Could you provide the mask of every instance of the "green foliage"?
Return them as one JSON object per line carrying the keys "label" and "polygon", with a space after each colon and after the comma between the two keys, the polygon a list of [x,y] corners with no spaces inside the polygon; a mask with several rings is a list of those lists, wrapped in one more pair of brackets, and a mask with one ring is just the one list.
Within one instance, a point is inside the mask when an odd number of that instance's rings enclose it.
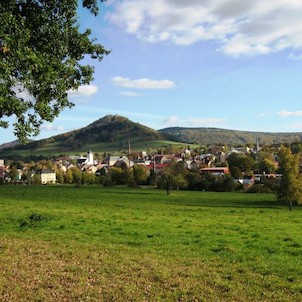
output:
{"label": "green foliage", "polygon": [[232,166],[235,166],[239,168],[242,172],[246,173],[250,172],[253,168],[255,164],[255,162],[250,156],[240,153],[234,153],[236,152],[232,153],[228,156],[227,161],[229,165],[230,168],[232,168]]}
{"label": "green foliage", "polygon": [[267,159],[266,158],[260,161],[259,161],[258,165],[257,165],[260,172],[261,173],[265,172],[265,173],[269,174],[271,173],[275,173],[277,169],[277,167],[273,160]]}
{"label": "green foliage", "polygon": [[133,168],[133,178],[136,183],[137,184],[139,185],[146,184],[147,176],[147,171],[145,167],[140,165],[134,165]]}
{"label": "green foliage", "polygon": [[160,173],[156,183],[158,188],[164,188],[166,189],[168,194],[170,194],[172,189],[186,189],[188,185],[188,181],[185,177],[188,172],[183,166],[183,163],[177,163],[173,160],[172,160],[168,167],[167,167]]}
{"label": "green foliage", "polygon": [[73,182],[73,173],[71,169],[68,169],[64,175],[64,183],[68,184],[72,184]]}
{"label": "green foliage", "polygon": [[229,168],[230,170],[230,172],[233,178],[238,179],[239,179],[243,177],[243,174],[240,168],[234,165],[233,165]]}
{"label": "green foliage", "polygon": [[17,181],[19,176],[19,173],[16,166],[13,166],[10,171],[9,173],[9,177],[14,181]]}
{"label": "green foliage", "polygon": [[34,175],[32,180],[33,184],[38,185],[42,184],[41,183],[41,178],[39,174],[36,174]]}
{"label": "green foliage", "polygon": [[58,170],[56,170],[56,179],[57,183],[63,184],[64,182],[64,173],[62,171]]}
{"label": "green foliage", "polygon": [[76,167],[74,167],[70,169],[72,173],[72,183],[79,184],[81,183],[82,177],[82,173],[80,169]]}
{"label": "green foliage", "polygon": [[19,227],[22,228],[35,228],[39,226],[43,221],[47,221],[51,218],[49,216],[42,214],[41,214],[34,212],[24,219],[20,219],[19,222]]}
{"label": "green foliage", "polygon": [[247,189],[247,193],[272,193],[272,190],[268,187],[261,183],[257,183]]}
{"label": "green foliage", "polygon": [[236,187],[234,180],[230,175],[217,176],[209,173],[201,175],[198,173],[194,172],[190,172],[186,177],[186,178],[188,182],[188,187],[186,187],[190,190],[206,191],[225,192],[230,192],[235,191]]}
{"label": "green foliage", "polygon": [[186,178],[188,182],[188,189],[191,190],[203,190],[201,189],[202,185],[202,181],[203,179],[199,172],[191,172],[187,174]]}
{"label": "green foliage", "polygon": [[[38,134],[39,128],[44,121],[51,122],[64,108],[74,106],[68,99],[67,90],[76,89],[81,85],[88,84],[93,78],[93,67],[88,65],[82,65],[82,59],[87,55],[94,59],[102,60],[103,56],[109,53],[102,45],[94,43],[94,40],[90,38],[91,30],[86,30],[81,34],[77,20],[77,0],[68,1],[48,0],[36,1],[6,0],[0,2],[0,73],[1,77],[0,86],[0,127],[8,127],[7,117],[16,116],[16,121],[14,125],[15,133],[21,141],[25,141],[27,136]],[[97,14],[97,1],[84,0],[82,4],[93,13]]]}
{"label": "green foliage", "polygon": [[259,181],[255,181],[254,185],[249,188],[248,191],[248,192],[253,193],[277,193],[279,189],[280,183],[280,179],[278,179],[274,177],[268,177],[262,176]]}
{"label": "green foliage", "polygon": [[96,180],[96,178],[94,174],[89,173],[85,171],[83,172],[82,173],[82,183],[85,184],[95,184]]}
{"label": "green foliage", "polygon": [[301,176],[299,170],[300,158],[299,154],[293,154],[289,148],[282,146],[278,154],[279,158],[280,173],[282,173],[281,183],[279,189],[277,196],[278,200],[279,200],[289,205],[292,210],[292,203],[302,204],[302,199]]}
{"label": "green foliage", "polygon": [[[133,178],[131,171],[127,168],[115,167],[111,167],[113,168],[110,168],[107,178],[111,177],[111,181],[108,183],[111,183],[117,185],[128,185],[131,181]],[[107,180],[108,182],[108,179]]]}

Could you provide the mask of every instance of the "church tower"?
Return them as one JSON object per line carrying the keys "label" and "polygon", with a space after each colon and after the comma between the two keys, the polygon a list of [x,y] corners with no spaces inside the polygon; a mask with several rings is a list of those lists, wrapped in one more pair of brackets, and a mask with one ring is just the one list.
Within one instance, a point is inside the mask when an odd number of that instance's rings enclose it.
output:
{"label": "church tower", "polygon": [[93,154],[90,149],[87,153],[87,157],[85,163],[85,164],[89,165],[93,165],[94,163]]}

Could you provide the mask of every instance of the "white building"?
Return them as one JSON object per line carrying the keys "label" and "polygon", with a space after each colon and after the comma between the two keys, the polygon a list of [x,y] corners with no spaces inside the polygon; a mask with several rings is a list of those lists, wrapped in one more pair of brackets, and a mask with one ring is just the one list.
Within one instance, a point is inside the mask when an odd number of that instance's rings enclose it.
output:
{"label": "white building", "polygon": [[87,157],[84,163],[86,165],[94,165],[94,161],[93,154],[90,149],[87,153]]}
{"label": "white building", "polygon": [[41,184],[46,184],[50,183],[51,184],[55,184],[56,182],[56,174],[53,170],[47,169],[42,169],[39,174],[40,174],[40,178]]}

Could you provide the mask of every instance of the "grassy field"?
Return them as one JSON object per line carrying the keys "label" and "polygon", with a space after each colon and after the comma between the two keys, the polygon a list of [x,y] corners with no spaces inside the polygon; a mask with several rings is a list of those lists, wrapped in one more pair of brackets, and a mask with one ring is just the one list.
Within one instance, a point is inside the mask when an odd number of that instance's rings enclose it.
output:
{"label": "grassy field", "polygon": [[273,195],[264,194],[189,192],[175,191],[169,196],[164,191],[149,189],[107,188],[83,186],[79,188],[69,186],[0,186],[0,301],[281,301],[302,301],[302,211],[299,207],[290,212],[286,207],[277,204]]}
{"label": "grassy field", "polygon": [[[105,142],[92,144],[88,144],[81,147],[72,147],[74,146],[63,147],[57,142],[52,142],[46,143],[41,146],[34,149],[16,150],[18,149],[12,150],[8,149],[4,150],[0,150],[0,153],[3,157],[15,155],[26,156],[34,155],[35,156],[57,156],[61,154],[71,155],[80,154],[78,153],[85,154],[90,149],[98,153],[102,154],[105,152],[118,155],[127,154],[128,150],[128,140],[122,139],[114,142]],[[173,148],[184,149],[185,146],[190,145],[191,150],[192,149],[198,146],[197,145],[191,144],[187,144],[165,140],[145,141],[140,138],[131,138],[131,150],[135,152],[139,152],[143,150],[149,153],[156,153],[158,149],[165,148],[171,145]]]}

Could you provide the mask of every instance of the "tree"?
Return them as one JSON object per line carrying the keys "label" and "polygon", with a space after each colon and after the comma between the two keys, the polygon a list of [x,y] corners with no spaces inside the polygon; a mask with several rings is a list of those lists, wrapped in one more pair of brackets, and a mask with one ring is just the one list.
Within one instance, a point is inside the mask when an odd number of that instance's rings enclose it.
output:
{"label": "tree", "polygon": [[73,173],[71,169],[68,169],[65,174],[64,177],[64,182],[70,184],[74,183],[73,182]]}
{"label": "tree", "polygon": [[188,184],[188,182],[185,177],[185,176],[181,174],[178,174],[173,177],[173,182],[172,184],[174,188],[179,189],[183,189],[187,188]]}
{"label": "tree", "polygon": [[228,156],[227,161],[231,169],[232,166],[236,166],[243,172],[247,173],[251,171],[255,164],[255,161],[249,156],[244,154],[238,153],[233,153]]}
{"label": "tree", "polygon": [[234,165],[230,167],[230,172],[233,178],[238,179],[242,178],[243,176],[241,169]]}
{"label": "tree", "polygon": [[109,175],[111,178],[112,183],[116,185],[126,185],[130,183],[132,178],[132,176],[128,168],[123,165],[121,166],[123,167],[114,167],[110,168],[109,173]]}
{"label": "tree", "polygon": [[12,166],[12,167],[9,173],[9,177],[10,177],[12,181],[17,181],[19,176],[19,174],[18,170],[16,166]]}
{"label": "tree", "polygon": [[82,173],[80,169],[76,167],[70,168],[71,172],[72,170],[72,175],[73,183],[78,184],[82,183],[81,182],[82,177]]}
{"label": "tree", "polygon": [[136,163],[133,167],[133,176],[134,180],[138,185],[145,184],[147,179],[147,172],[145,167],[144,166],[136,165]]}
{"label": "tree", "polygon": [[261,160],[258,164],[258,169],[261,171],[259,172],[264,172],[268,174],[276,172],[277,167],[276,166],[275,162],[265,158],[266,159]]}
{"label": "tree", "polygon": [[[51,122],[63,109],[72,107],[73,103],[69,101],[67,91],[75,90],[80,86],[91,82],[94,69],[88,65],[82,65],[82,59],[87,55],[94,59],[102,60],[103,56],[109,53],[102,45],[95,43],[95,40],[90,38],[91,31],[88,29],[82,33],[79,30],[79,25],[77,21],[77,0],[1,0],[0,5],[0,127],[8,127],[7,118],[13,116],[17,119],[14,124],[14,132],[19,139],[26,141],[27,136],[38,134],[41,124],[45,121]],[[95,16],[98,12],[97,0],[82,0],[83,7],[88,8]]]}
{"label": "tree", "polygon": [[188,189],[191,190],[202,190],[202,176],[197,172],[193,171],[186,175],[186,179],[188,183]]}
{"label": "tree", "polygon": [[82,183],[85,184],[94,184],[95,182],[95,175],[93,174],[91,174],[86,171],[82,172]]}
{"label": "tree", "polygon": [[56,170],[56,179],[57,183],[63,184],[64,182],[64,174],[61,170],[57,169]]}
{"label": "tree", "polygon": [[300,158],[298,154],[293,154],[289,148],[282,146],[280,150],[278,155],[279,159],[280,172],[282,173],[282,177],[277,195],[277,199],[282,202],[287,203],[292,211],[293,202],[294,203],[302,204],[302,192],[300,184],[301,182],[301,178],[299,172],[299,166]]}

